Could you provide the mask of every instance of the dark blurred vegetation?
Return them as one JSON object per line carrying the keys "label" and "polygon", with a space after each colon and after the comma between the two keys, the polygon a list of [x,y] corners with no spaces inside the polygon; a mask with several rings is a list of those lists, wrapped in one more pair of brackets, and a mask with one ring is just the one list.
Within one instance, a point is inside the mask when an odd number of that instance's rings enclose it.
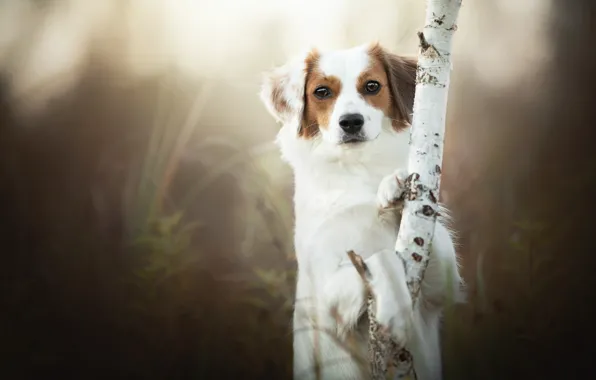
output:
{"label": "dark blurred vegetation", "polygon": [[[593,108],[596,100],[596,52],[584,49],[596,35],[596,2],[554,0],[549,29],[553,55],[536,87],[529,91],[532,96],[525,99],[515,91],[492,94],[478,89],[472,74],[462,79],[460,101],[466,108],[453,112],[449,126],[453,141],[452,158],[445,163],[458,163],[457,136],[462,136],[475,145],[468,154],[475,162],[466,162],[467,173],[453,166],[445,171],[458,171],[458,178],[446,176],[445,188],[454,188],[450,201],[460,230],[465,276],[471,286],[471,303],[458,312],[448,314],[444,346],[448,379],[497,379],[555,377],[566,378],[595,376],[591,356],[595,333],[594,293],[596,283],[592,216],[596,210],[596,202],[590,193],[596,184],[596,151],[593,146],[596,136]],[[510,65],[527,64],[513,57]]]}
{"label": "dark blurred vegetation", "polygon": [[[290,378],[291,360],[290,318],[294,263],[291,258],[291,181],[287,171],[279,173],[286,185],[271,184],[262,166],[276,160],[276,154],[250,132],[250,123],[218,124],[218,115],[230,111],[221,100],[210,103],[203,98],[213,94],[213,82],[191,82],[174,74],[147,79],[130,86],[121,86],[91,61],[81,83],[34,119],[18,119],[5,87],[0,87],[0,249],[2,253],[0,281],[0,379],[51,378],[208,379],[212,378],[275,379]],[[460,106],[450,111],[443,183],[460,237],[462,263],[470,291],[469,304],[448,310],[445,323],[444,355],[447,379],[501,379],[551,377],[571,378],[591,369],[590,347],[594,337],[593,217],[596,211],[592,194],[596,181],[596,138],[593,109],[596,99],[596,54],[593,48],[596,5],[592,1],[555,1],[549,33],[555,54],[532,98],[520,98],[514,90],[497,92],[483,89],[473,72],[460,65],[457,89],[452,95]],[[217,94],[238,95],[234,87],[216,82]]]}
{"label": "dark blurred vegetation", "polygon": [[[240,376],[251,378],[287,377],[289,365],[289,305],[292,278],[282,270],[292,265],[288,258],[291,235],[280,219],[290,220],[290,204],[279,206],[269,199],[267,184],[247,156],[246,143],[235,141],[230,133],[225,144],[208,141],[222,132],[206,125],[199,129],[200,152],[187,145],[196,122],[192,116],[201,113],[206,82],[184,86],[176,77],[156,78],[126,89],[101,77],[101,71],[89,66],[87,80],[30,125],[22,125],[12,116],[9,103],[3,102],[1,129],[2,179],[2,264],[1,378],[55,377],[202,378]],[[249,249],[266,253],[248,259],[242,256],[241,236],[245,235],[246,223],[256,223],[266,218],[263,230]],[[257,194],[250,194],[257,215],[246,221],[245,194],[233,174],[238,173],[253,179]],[[201,159],[219,163],[215,165],[202,164]]]}

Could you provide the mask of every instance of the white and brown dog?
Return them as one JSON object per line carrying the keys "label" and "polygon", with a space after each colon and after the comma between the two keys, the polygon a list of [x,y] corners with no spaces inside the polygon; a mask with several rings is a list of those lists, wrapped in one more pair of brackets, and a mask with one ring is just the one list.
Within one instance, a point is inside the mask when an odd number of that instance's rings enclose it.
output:
{"label": "white and brown dog", "polygon": [[353,250],[364,258],[372,276],[371,283],[377,302],[377,319],[400,342],[406,344],[414,356],[414,364],[419,380],[441,379],[441,360],[439,334],[441,312],[449,296],[457,293],[461,281],[452,237],[443,219],[436,224],[429,265],[422,287],[421,300],[415,310],[406,285],[403,263],[394,251],[400,218],[399,213],[393,206],[402,193],[402,185],[407,175],[409,131],[415,88],[416,60],[389,53],[377,43],[344,50],[324,52],[312,51],[266,74],[260,95],[271,114],[283,124],[277,139],[283,158],[292,166],[295,177],[295,246],[298,264],[298,275],[294,316],[294,377],[308,379],[366,379],[368,375],[358,356],[366,358],[367,338],[361,317],[365,309],[363,282],[347,256],[348,251]]}

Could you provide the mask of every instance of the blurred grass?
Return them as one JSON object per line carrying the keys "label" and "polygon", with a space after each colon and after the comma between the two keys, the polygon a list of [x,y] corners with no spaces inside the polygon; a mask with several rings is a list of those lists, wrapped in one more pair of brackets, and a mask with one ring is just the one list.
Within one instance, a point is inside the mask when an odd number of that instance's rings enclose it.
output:
{"label": "blurred grass", "polygon": [[[238,312],[246,319],[241,323],[244,334],[235,326],[231,343],[243,360],[251,364],[243,371],[250,378],[264,376],[269,369],[259,365],[265,359],[265,364],[283,350],[275,350],[271,343],[286,341],[289,335],[289,314],[292,309],[292,292],[294,273],[293,268],[256,267],[246,258],[259,260],[257,249],[263,249],[263,245],[274,245],[266,248],[271,255],[272,248],[289,259],[288,242],[292,241],[289,204],[269,187],[258,164],[265,156],[277,153],[271,147],[246,149],[229,144],[230,136],[223,142],[203,140],[196,147],[199,158],[205,159],[209,149],[228,145],[229,156],[218,162],[184,188],[167,208],[164,203],[179,166],[183,151],[188,151],[189,142],[194,134],[209,93],[213,87],[209,82],[201,87],[188,115],[180,126],[166,122],[158,114],[150,139],[150,143],[144,162],[138,193],[131,203],[132,215],[142,215],[130,219],[130,231],[141,231],[134,235],[133,243],[143,264],[133,272],[134,284],[139,290],[141,300],[132,304],[143,316],[151,319],[163,311],[164,324],[176,329],[174,321],[184,310],[194,316],[194,323],[205,328],[205,314],[220,315],[217,304],[227,301],[232,309],[223,313]],[[193,230],[210,221],[185,218],[184,213],[192,204],[200,201],[206,188],[215,184],[221,175],[231,174],[247,201],[237,206],[244,213],[242,223],[246,229],[240,236],[244,243],[238,257],[228,256],[235,263],[235,270],[225,273],[214,273],[202,257],[209,254],[191,243]],[[195,292],[188,277],[196,275],[196,271],[188,269],[195,268],[211,274],[215,281],[233,283],[234,291],[233,300],[212,299],[193,307],[189,301]],[[196,355],[205,359],[197,362],[199,376],[210,372],[211,354],[208,343]],[[265,321],[278,325],[281,335],[254,334]],[[275,371],[289,373],[288,359],[277,361]],[[220,232],[224,239],[240,239],[234,228]],[[274,350],[264,353],[254,347],[270,347]],[[210,341],[204,335],[195,338]],[[170,296],[159,297],[160,293]],[[220,330],[214,325],[213,331]],[[269,240],[262,238],[268,234]]]}
{"label": "blurred grass", "polygon": [[[79,365],[97,369],[95,376],[126,374],[138,378],[199,378],[215,376],[241,376],[248,378],[287,377],[290,372],[290,315],[295,266],[291,249],[292,209],[283,191],[273,188],[264,166],[278,155],[272,144],[247,145],[242,136],[228,133],[202,135],[200,126],[212,84],[186,86],[175,77],[154,81],[119,98],[128,98],[128,110],[109,97],[113,90],[93,83],[81,102],[113,116],[112,121],[100,117],[95,128],[75,131],[60,116],[56,130],[20,136],[12,129],[2,128],[4,138],[28,143],[18,147],[7,144],[3,157],[15,156],[13,161],[3,160],[3,177],[24,198],[35,199],[37,206],[15,203],[13,231],[22,231],[28,221],[21,219],[24,206],[36,214],[45,207],[49,219],[35,221],[31,234],[41,243],[33,249],[21,240],[15,249],[31,256],[12,257],[16,265],[22,267],[22,276],[3,277],[10,297],[3,307],[26,312],[27,318],[18,321],[9,316],[3,325],[4,348],[10,352],[0,369],[8,376],[24,370],[13,358],[21,357],[31,365],[23,373],[56,373],[73,355],[68,339],[85,345]],[[33,344],[39,338],[49,336],[47,313],[73,328],[55,328],[69,338],[57,347]],[[31,187],[33,179],[49,178],[65,166],[75,170],[52,177],[54,190]],[[146,107],[142,119],[132,115],[135,100]],[[32,179],[22,190],[22,173],[28,173]],[[71,155],[83,146],[87,147],[74,163]],[[93,168],[100,157],[103,179]],[[83,307],[89,310],[82,317],[71,313]],[[20,337],[35,324],[29,339]],[[42,289],[53,293],[44,303]],[[143,128],[144,120],[152,120],[151,128]],[[56,148],[66,153],[57,159]],[[65,110],[65,118],[78,118]],[[83,194],[91,185],[91,198]],[[16,120],[3,119],[3,126]],[[28,310],[27,303],[39,311]],[[231,366],[229,354],[236,358]]]}

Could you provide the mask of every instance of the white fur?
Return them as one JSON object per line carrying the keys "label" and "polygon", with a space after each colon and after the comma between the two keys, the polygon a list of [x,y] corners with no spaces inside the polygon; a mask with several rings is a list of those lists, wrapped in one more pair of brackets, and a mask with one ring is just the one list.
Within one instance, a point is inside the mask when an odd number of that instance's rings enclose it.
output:
{"label": "white fur", "polygon": [[[393,250],[399,225],[399,218],[395,211],[379,212],[400,195],[403,189],[400,185],[407,173],[394,168],[407,168],[409,131],[396,132],[383,112],[367,104],[358,93],[355,84],[360,73],[370,62],[365,46],[322,54],[319,63],[323,73],[341,78],[342,90],[336,102],[329,126],[313,139],[301,139],[297,134],[303,107],[304,69],[299,60],[276,70],[273,75],[282,76],[290,87],[282,92],[292,98],[285,99],[292,107],[292,114],[278,115],[271,103],[271,83],[265,81],[261,96],[271,113],[283,123],[277,139],[283,158],[293,167],[295,178],[295,246],[298,264],[298,276],[294,317],[294,378],[316,379],[315,362],[320,362],[321,379],[363,379],[369,375],[360,372],[368,364],[360,365],[344,347],[354,340],[353,352],[366,359],[367,341],[357,331],[358,320],[365,308],[363,283],[346,255],[351,249],[364,258],[372,275],[371,284],[377,299],[377,320],[390,330],[396,339],[406,344],[413,354],[419,380],[441,379],[441,362],[439,342],[440,316],[449,290],[457,289],[460,282],[454,246],[449,232],[442,223],[437,223],[431,250],[431,258],[422,287],[421,301],[414,310],[405,280],[403,263]],[[364,131],[368,141],[354,145],[339,144],[341,133],[338,123],[339,115],[359,111],[365,118]],[[330,313],[337,309],[339,321]]]}
{"label": "white fur", "polygon": [[343,132],[339,125],[339,119],[343,114],[358,113],[363,115],[365,122],[362,132],[365,138],[372,140],[376,138],[381,132],[384,115],[382,111],[367,104],[360,94],[357,87],[358,79],[358,74],[365,70],[369,66],[370,61],[367,51],[368,46],[365,45],[346,50],[336,51],[330,52],[321,56],[319,63],[319,68],[325,76],[333,76],[340,79],[342,85],[342,89],[336,101],[329,123],[328,128],[321,130],[323,139],[333,144],[338,144],[342,138]]}

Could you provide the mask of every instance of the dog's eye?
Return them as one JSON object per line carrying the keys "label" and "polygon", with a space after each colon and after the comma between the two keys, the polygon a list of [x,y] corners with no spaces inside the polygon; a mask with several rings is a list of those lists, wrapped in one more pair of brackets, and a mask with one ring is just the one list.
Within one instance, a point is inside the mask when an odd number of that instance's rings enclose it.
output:
{"label": "dog's eye", "polygon": [[318,99],[325,99],[331,96],[331,92],[329,88],[322,86],[315,89],[314,94]]}
{"label": "dog's eye", "polygon": [[379,82],[375,81],[368,81],[364,86],[367,93],[371,94],[375,94],[380,91],[381,86]]}

